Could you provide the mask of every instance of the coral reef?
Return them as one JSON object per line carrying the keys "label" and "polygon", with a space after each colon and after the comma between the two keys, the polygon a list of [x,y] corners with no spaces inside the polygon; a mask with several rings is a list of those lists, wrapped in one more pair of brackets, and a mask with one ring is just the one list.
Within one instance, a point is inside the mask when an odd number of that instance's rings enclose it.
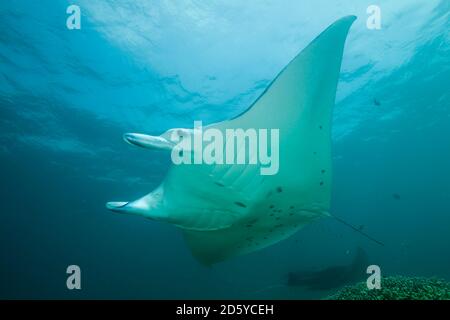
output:
{"label": "coral reef", "polygon": [[361,282],[353,286],[348,286],[343,288],[335,294],[328,297],[325,299],[334,300],[450,300],[450,283],[444,280],[435,278],[408,277],[400,276],[393,276],[391,277],[383,277],[381,283],[381,289],[377,290],[378,289],[369,290],[367,287],[366,282]]}

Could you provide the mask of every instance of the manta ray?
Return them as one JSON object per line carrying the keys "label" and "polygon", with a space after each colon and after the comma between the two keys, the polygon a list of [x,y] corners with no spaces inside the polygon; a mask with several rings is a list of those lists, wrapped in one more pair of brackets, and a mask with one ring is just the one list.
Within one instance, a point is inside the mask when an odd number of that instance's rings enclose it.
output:
{"label": "manta ray", "polygon": [[296,287],[297,286],[306,288],[309,290],[329,290],[360,281],[366,278],[367,276],[366,270],[369,265],[369,259],[366,253],[362,248],[358,247],[351,263],[347,265],[342,265],[332,266],[316,271],[299,271],[289,272],[288,277],[287,285]]}
{"label": "manta ray", "polygon": [[[279,129],[279,171],[273,175],[261,175],[259,164],[172,164],[164,181],[153,191],[141,198],[130,202],[107,202],[106,207],[114,212],[136,214],[153,220],[170,223],[181,229],[194,257],[204,264],[210,265],[238,255],[246,254],[269,246],[289,237],[304,226],[320,218],[329,216],[332,174],[331,161],[331,133],[332,111],[334,105],[344,46],[349,29],[356,17],[348,16],[335,22],[319,35],[284,68],[249,108],[236,117],[206,126],[223,132],[227,129]],[[170,151],[183,135],[192,134],[193,129],[173,128],[159,136],[132,133],[124,134],[124,141],[144,148]],[[247,148],[243,144],[237,148]]]}

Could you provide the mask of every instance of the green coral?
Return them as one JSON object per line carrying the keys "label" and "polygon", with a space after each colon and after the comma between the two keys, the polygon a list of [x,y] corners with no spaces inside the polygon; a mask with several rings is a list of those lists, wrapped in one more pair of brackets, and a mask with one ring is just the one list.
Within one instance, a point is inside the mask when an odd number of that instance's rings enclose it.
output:
{"label": "green coral", "polygon": [[367,287],[366,282],[362,282],[355,285],[345,287],[333,295],[325,299],[334,300],[450,300],[450,283],[444,280],[435,278],[405,277],[403,276],[395,276],[391,277],[384,277],[381,281],[381,289],[375,289],[369,290]]}

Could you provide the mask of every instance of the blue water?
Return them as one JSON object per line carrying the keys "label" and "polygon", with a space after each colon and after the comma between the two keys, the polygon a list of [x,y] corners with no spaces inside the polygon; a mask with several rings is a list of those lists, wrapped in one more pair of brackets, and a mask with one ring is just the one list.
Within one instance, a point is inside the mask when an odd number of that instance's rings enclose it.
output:
{"label": "blue water", "polygon": [[[450,280],[450,76],[449,0],[378,1],[382,15],[382,30],[370,30],[366,28],[367,8],[373,2],[356,0],[328,1],[157,1],[135,0],[111,1],[18,0],[0,2],[0,174],[1,178],[0,241],[0,298],[321,298],[330,292],[285,287],[286,273],[297,270],[312,270],[349,263],[358,245],[366,250],[371,262],[380,266],[383,275],[436,276]],[[245,110],[287,63],[318,34],[335,20],[349,14],[358,16],[346,43],[333,120],[333,179],[332,213],[356,225],[386,244],[382,248],[332,219],[324,219],[308,226],[289,239],[260,251],[223,262],[209,268],[202,266],[191,255],[179,231],[175,227],[132,216],[115,215],[104,208],[105,201],[117,199],[135,199],[149,192],[162,181],[171,161],[167,155],[134,148],[122,142],[123,132],[141,132],[157,134],[172,127],[188,127],[199,118],[208,123],[232,117]],[[66,267],[73,263],[82,269],[82,289],[71,291],[66,288]],[[82,21],[81,30],[68,30],[66,9],[70,3],[80,5]]]}

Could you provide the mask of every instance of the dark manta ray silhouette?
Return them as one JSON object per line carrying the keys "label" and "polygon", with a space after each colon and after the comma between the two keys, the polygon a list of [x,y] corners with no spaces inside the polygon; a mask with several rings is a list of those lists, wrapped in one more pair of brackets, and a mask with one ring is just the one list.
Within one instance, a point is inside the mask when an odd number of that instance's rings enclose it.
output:
{"label": "dark manta ray silhouette", "polygon": [[367,276],[366,269],[369,264],[367,254],[362,248],[358,248],[351,265],[335,266],[328,267],[318,271],[303,271],[289,272],[287,284],[289,286],[303,287],[309,290],[328,290],[336,288],[362,280]]}

